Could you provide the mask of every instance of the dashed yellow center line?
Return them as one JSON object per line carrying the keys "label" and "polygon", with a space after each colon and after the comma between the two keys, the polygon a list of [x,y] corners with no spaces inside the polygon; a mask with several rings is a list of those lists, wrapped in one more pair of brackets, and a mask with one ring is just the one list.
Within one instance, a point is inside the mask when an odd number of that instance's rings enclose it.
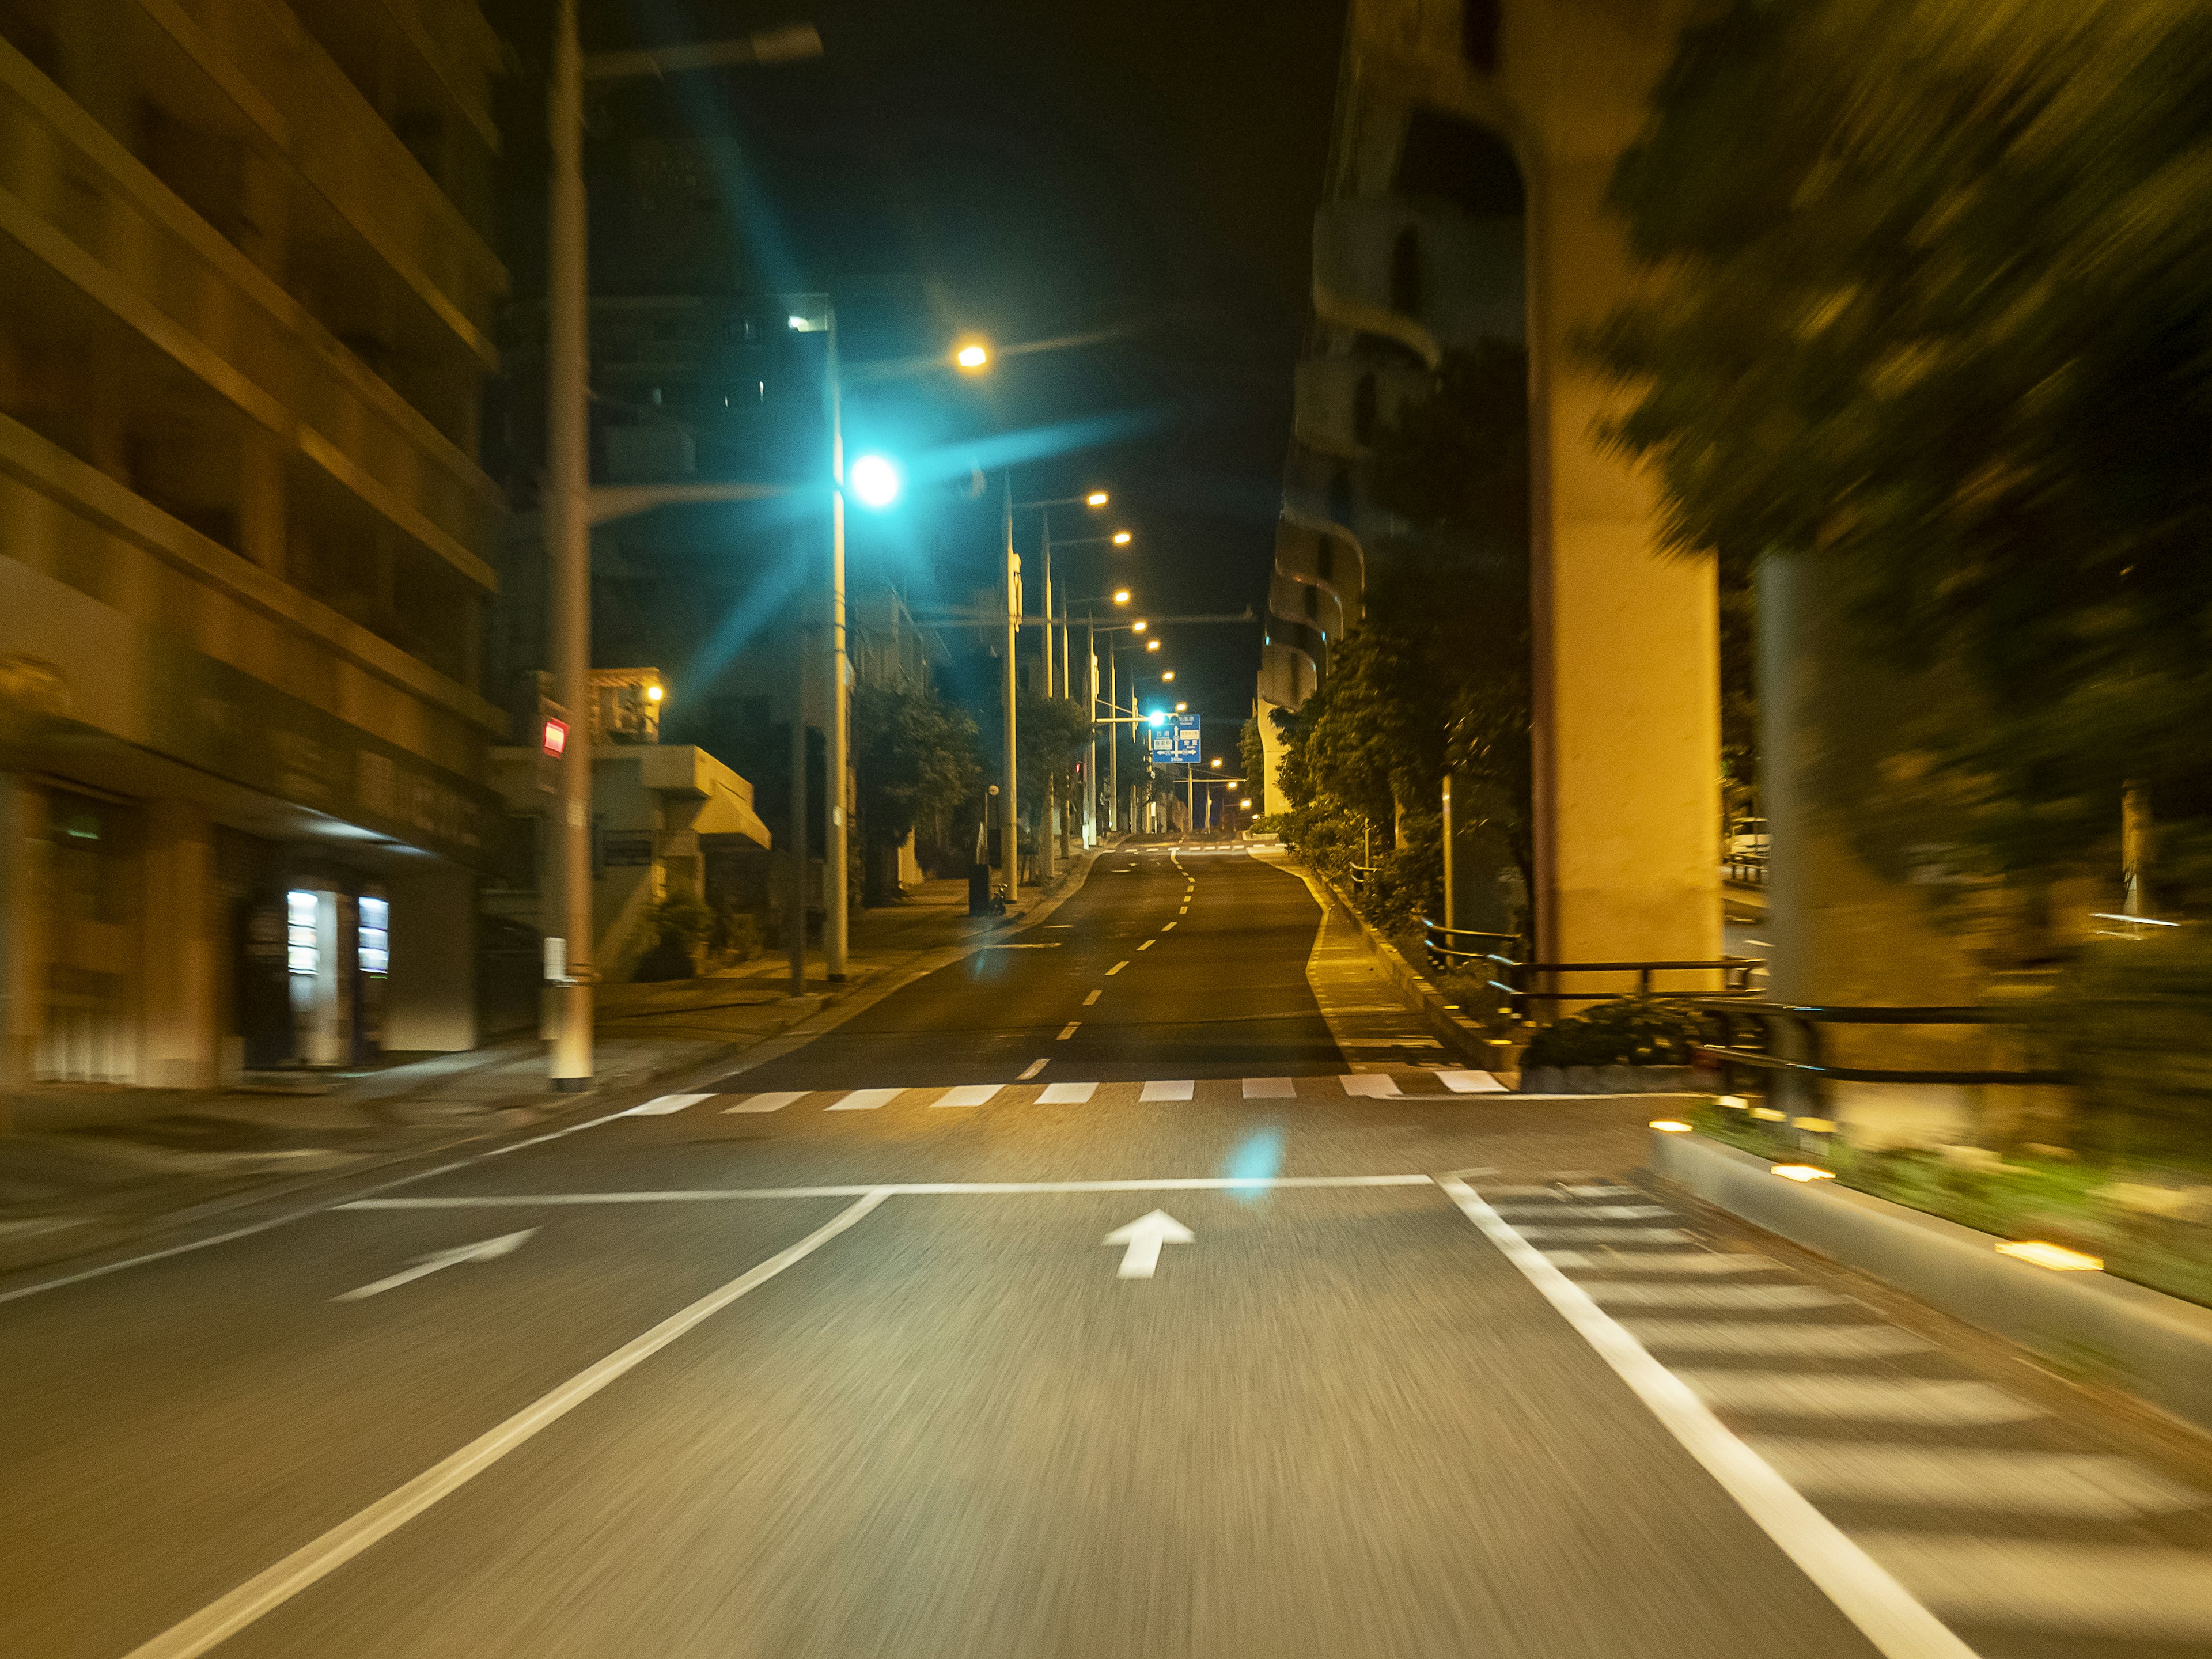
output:
{"label": "dashed yellow center line", "polygon": [[1128,960],[1125,959],[1117,963],[1107,970],[1107,976],[1112,976],[1118,974],[1130,964]]}
{"label": "dashed yellow center line", "polygon": [[1079,1027],[1080,1022],[1070,1022],[1059,1032],[1056,1040],[1064,1042],[1071,1038]]}
{"label": "dashed yellow center line", "polygon": [[1178,925],[1176,921],[1171,921],[1163,925],[1161,931],[1163,933],[1172,929]]}
{"label": "dashed yellow center line", "polygon": [[1141,951],[1151,948],[1158,941],[1155,939],[1147,939],[1140,944],[1137,948]]}
{"label": "dashed yellow center line", "polygon": [[1101,990],[1094,989],[1087,995],[1084,1000],[1083,1006],[1088,1006],[1096,1003],[1102,994]]}

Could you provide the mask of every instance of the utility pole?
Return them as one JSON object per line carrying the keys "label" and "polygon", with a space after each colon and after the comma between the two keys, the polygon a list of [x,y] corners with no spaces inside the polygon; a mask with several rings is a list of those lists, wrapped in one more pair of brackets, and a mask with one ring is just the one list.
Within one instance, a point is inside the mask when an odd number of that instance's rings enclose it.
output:
{"label": "utility pole", "polygon": [[[1098,840],[1097,798],[1101,771],[1098,763],[1097,726],[1098,681],[1094,622],[1086,616],[1086,702],[1092,721],[1093,739],[1090,749],[1085,781],[1085,819],[1084,839],[1086,848],[1097,846]],[[1110,735],[1112,727],[1105,728]]]}
{"label": "utility pole", "polygon": [[833,984],[846,980],[848,967],[848,831],[849,710],[845,582],[846,533],[843,452],[836,320],[833,300],[827,298],[826,400],[831,453],[831,510],[827,628],[828,708],[825,715],[825,914],[823,947],[825,979]]}
{"label": "utility pole", "polygon": [[[1048,702],[1054,695],[1052,612],[1054,592],[1049,507],[1039,509],[1042,590],[1042,628],[1041,660],[1043,695]],[[1041,779],[1040,816],[1036,829],[1036,873],[1040,884],[1049,880],[1055,872],[1054,825],[1055,791],[1049,771]]]}
{"label": "utility pole", "polygon": [[570,726],[559,764],[559,792],[553,851],[554,921],[563,944],[557,962],[550,936],[545,972],[553,989],[554,1036],[549,1069],[554,1088],[568,1092],[587,1088],[592,1073],[593,898],[591,839],[592,709],[589,705],[590,595],[587,406],[586,209],[581,163],[583,69],[576,26],[576,0],[557,0],[548,129],[551,149],[548,307],[548,455],[544,511],[552,604],[550,654],[556,692]]}
{"label": "utility pole", "polygon": [[1003,735],[1004,763],[1000,811],[1005,887],[1009,902],[1018,895],[1018,821],[1016,805],[1018,677],[1017,658],[1022,608],[1020,566],[1014,543],[1012,475],[1010,468],[1006,471],[1002,527],[1006,611],[1003,690],[1004,700]]}
{"label": "utility pole", "polygon": [[554,999],[549,1077],[556,1091],[583,1091],[592,1080],[594,965],[592,775],[590,531],[592,523],[675,501],[755,499],[781,492],[750,485],[613,487],[594,493],[588,475],[588,219],[581,161],[583,82],[800,61],[821,55],[821,40],[812,26],[796,25],[723,41],[584,57],[580,46],[575,0],[556,0],[548,117],[552,167],[549,184],[547,422],[548,444],[544,507],[551,625],[549,653],[556,695],[570,726],[560,759],[544,974]]}

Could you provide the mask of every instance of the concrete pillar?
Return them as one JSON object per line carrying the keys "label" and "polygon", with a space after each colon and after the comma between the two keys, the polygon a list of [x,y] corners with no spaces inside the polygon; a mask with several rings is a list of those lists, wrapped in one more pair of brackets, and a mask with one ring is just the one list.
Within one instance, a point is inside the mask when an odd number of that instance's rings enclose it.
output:
{"label": "concrete pillar", "polygon": [[148,1086],[176,1089],[212,1088],[219,1079],[221,1042],[217,975],[222,964],[217,947],[212,830],[205,811],[190,803],[159,799],[148,802],[143,813],[141,1081]]}
{"label": "concrete pillar", "polygon": [[383,1048],[398,1051],[454,1051],[472,1048],[477,1042],[475,975],[476,907],[474,875],[459,866],[441,861],[390,877],[386,884],[391,907],[391,966],[385,994]]}
{"label": "concrete pillar", "polygon": [[1655,480],[1603,447],[1595,426],[1620,396],[1589,369],[1572,339],[1634,291],[1636,282],[1618,224],[1602,212],[1603,194],[1620,150],[1641,122],[1645,91],[1668,58],[1674,31],[1662,11],[1632,24],[1595,25],[1586,14],[1553,43],[1581,65],[1565,91],[1551,88],[1520,148],[1526,172],[1532,465],[1532,585],[1536,939],[1540,960],[1711,959],[1722,951],[1717,578],[1710,561],[1662,553]]}
{"label": "concrete pillar", "polygon": [[[32,1082],[36,1049],[44,1025],[51,911],[49,844],[46,836],[47,809],[44,790],[21,775],[0,774],[0,1088],[18,1089]],[[5,1105],[0,1105],[0,1130],[7,1127]]]}
{"label": "concrete pillar", "polygon": [[[1770,995],[1778,1002],[1820,1006],[1960,1006],[1980,1002],[1984,975],[1972,957],[1966,890],[1941,880],[1926,849],[1948,839],[1940,817],[1917,823],[1893,802],[1896,736],[1930,697],[1956,697],[1960,690],[1874,659],[1851,624],[1841,586],[1818,559],[1769,556],[1758,573],[1762,790],[1771,834],[1769,884]],[[1831,1084],[1824,1102],[1860,1145],[1918,1144],[1971,1138],[1978,1091],[1952,1087]],[[1828,1026],[1821,1035],[1829,1063],[1859,1066],[1978,1068],[1986,1066],[1984,1034],[1972,1028]]]}

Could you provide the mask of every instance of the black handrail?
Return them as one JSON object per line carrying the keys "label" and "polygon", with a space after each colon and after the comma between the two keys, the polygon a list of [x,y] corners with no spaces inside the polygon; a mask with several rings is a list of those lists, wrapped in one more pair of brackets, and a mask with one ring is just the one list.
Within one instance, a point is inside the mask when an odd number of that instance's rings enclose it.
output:
{"label": "black handrail", "polygon": [[1438,945],[1438,938],[1484,939],[1518,945],[1520,936],[1447,927],[1424,918],[1425,943],[1433,969],[1444,972],[1449,965],[1484,963],[1491,973],[1486,983],[1500,994],[1507,1013],[1522,1019],[1528,1002],[1603,1001],[1621,994],[1617,988],[1587,991],[1532,988],[1530,980],[1536,975],[1576,973],[1636,973],[1638,996],[1655,995],[1654,974],[1680,971],[1723,974],[1728,989],[1719,993],[1678,993],[1683,996],[1747,999],[1757,995],[1749,976],[1765,965],[1765,958],[1730,956],[1712,959],[1647,960],[1621,962],[1547,963],[1521,961],[1497,951]]}
{"label": "black handrail", "polygon": [[[2000,1025],[2022,1023],[2026,1011],[2017,1007],[1919,1006],[1857,1006],[1788,1004],[1732,998],[1702,997],[1692,1000],[1719,1028],[1722,1042],[1697,1046],[1699,1062],[1719,1070],[1725,1091],[1734,1092],[1737,1068],[1808,1078],[1815,1091],[1822,1082],[2019,1086],[2063,1084],[2070,1080],[2068,1073],[2047,1069],[2008,1070],[1838,1066],[1826,1062],[1822,1054],[1820,1028],[1826,1025]],[[1778,1050],[1777,1025],[1788,1027],[1803,1058],[1789,1058]],[[1758,1048],[1738,1045],[1737,1021],[1748,1020],[1757,1027]]]}

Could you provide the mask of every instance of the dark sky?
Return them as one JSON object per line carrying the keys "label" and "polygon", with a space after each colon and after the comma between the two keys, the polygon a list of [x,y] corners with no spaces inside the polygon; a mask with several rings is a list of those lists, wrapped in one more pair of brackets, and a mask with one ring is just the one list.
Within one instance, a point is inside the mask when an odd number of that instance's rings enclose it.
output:
{"label": "dark sky", "polygon": [[[644,38],[715,38],[804,18],[819,27],[826,52],[817,64],[697,77],[646,89],[690,125],[728,134],[757,191],[740,205],[746,252],[761,285],[817,284],[871,273],[917,275],[930,287],[944,331],[972,327],[1002,344],[1124,330],[1106,344],[1010,360],[983,385],[944,386],[956,422],[1017,432],[1122,413],[1143,429],[1111,444],[1030,464],[1018,477],[1024,496],[1104,485],[1139,544],[1078,591],[1127,581],[1152,611],[1263,610],[1296,355],[1306,312],[1310,226],[1326,160],[1343,0],[583,0],[587,48]],[[1225,750],[1252,702],[1258,626],[1170,632],[1167,649]],[[848,410],[848,430],[872,419],[866,404]],[[514,7],[487,7],[505,27]]]}

